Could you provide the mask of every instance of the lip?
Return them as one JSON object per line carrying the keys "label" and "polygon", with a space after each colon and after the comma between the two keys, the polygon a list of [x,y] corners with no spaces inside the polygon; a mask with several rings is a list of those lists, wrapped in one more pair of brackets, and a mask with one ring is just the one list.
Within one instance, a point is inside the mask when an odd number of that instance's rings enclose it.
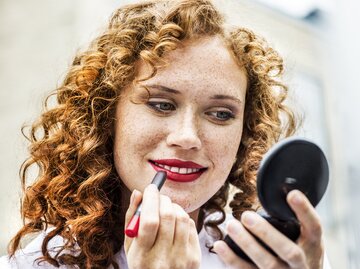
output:
{"label": "lip", "polygon": [[[163,159],[161,160],[153,160],[149,161],[150,165],[157,171],[166,171],[168,179],[174,181],[183,183],[190,182],[197,180],[202,174],[206,169],[207,168],[200,165],[190,161],[182,161],[175,159]],[[200,171],[189,174],[182,174],[170,171],[156,165],[155,164],[154,162],[164,165],[173,166],[181,168],[192,168],[201,169]]]}
{"label": "lip", "polygon": [[200,169],[207,168],[194,162],[190,161],[183,161],[176,159],[161,159],[159,160],[151,160],[154,162],[164,165],[173,166],[183,168],[193,168]]}

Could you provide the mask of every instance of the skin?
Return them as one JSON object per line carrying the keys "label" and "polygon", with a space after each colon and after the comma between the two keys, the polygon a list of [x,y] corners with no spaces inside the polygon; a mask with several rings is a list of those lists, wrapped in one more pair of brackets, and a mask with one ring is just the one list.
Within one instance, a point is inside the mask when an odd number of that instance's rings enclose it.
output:
{"label": "skin", "polygon": [[[267,222],[254,212],[244,212],[241,218],[241,222],[235,220],[229,222],[226,229],[229,235],[247,254],[251,258],[255,265],[252,265],[237,257],[223,241],[217,241],[214,245],[214,250],[225,263],[231,268],[253,269],[256,268],[282,269],[286,268],[317,269],[323,268],[323,252],[322,229],[319,217],[311,204],[304,194],[297,190],[293,190],[287,196],[287,201],[292,209],[295,213],[301,225],[301,234],[296,244],[279,232]],[[258,237],[277,253],[278,257],[275,257],[263,248],[254,238],[249,231]]]}
{"label": "skin", "polygon": [[[235,160],[242,133],[244,106],[247,83],[245,71],[239,68],[235,60],[220,38],[213,37],[192,41],[186,41],[181,48],[169,53],[164,59],[170,63],[175,63],[159,70],[156,76],[148,80],[133,84],[126,88],[118,104],[116,114],[115,139],[114,150],[115,166],[119,175],[123,182],[130,191],[135,189],[143,191],[156,173],[147,160],[166,159],[173,158],[197,163],[207,168],[200,178],[192,182],[182,183],[167,180],[162,188],[161,193],[171,198],[172,202],[179,205],[196,220],[199,207],[212,197],[225,182]],[[151,69],[141,61],[138,66],[138,79],[146,77],[151,73]],[[146,93],[142,85],[146,85],[150,93],[149,103],[138,103]],[[159,85],[179,91],[177,93],[170,93],[159,89]],[[225,95],[238,100],[213,98],[217,95]],[[172,109],[163,109],[163,106],[174,106]],[[233,114],[233,118],[227,118],[229,113]],[[159,113],[155,108],[162,109]]]}
{"label": "skin", "polygon": [[[129,221],[142,198],[142,211],[138,236],[134,240],[126,237],[124,245],[129,268],[199,268],[201,254],[196,226],[199,208],[216,193],[225,182],[235,160],[241,138],[247,81],[245,71],[239,67],[233,56],[218,36],[183,42],[183,46],[167,54],[164,58],[169,63],[173,63],[159,70],[153,78],[140,82],[135,82],[125,89],[117,106],[115,132],[114,154],[115,166],[120,177],[127,188],[133,192],[125,222]],[[195,162],[207,168],[205,172],[195,181],[184,183],[167,180],[161,190],[161,196],[153,185],[148,186],[156,172],[147,160],[166,159],[171,158]],[[150,75],[151,69],[143,62],[138,63],[137,79],[141,79]],[[148,88],[150,95],[148,102],[138,102],[144,99],[144,84]],[[159,90],[159,86],[174,89],[177,93]],[[228,96],[220,99],[218,95]]]}
{"label": "skin", "polygon": [[[216,193],[225,181],[234,162],[241,138],[247,81],[245,71],[238,66],[232,55],[219,37],[209,37],[184,42],[182,47],[165,55],[165,60],[171,64],[159,70],[153,78],[140,82],[135,82],[126,88],[117,106],[116,117],[114,152],[115,167],[125,186],[123,197],[129,197],[132,191],[125,218],[125,226],[129,221],[142,200],[142,211],[138,237],[132,239],[125,236],[124,246],[129,268],[200,268],[201,254],[196,226],[199,208]],[[302,228],[300,238],[297,243],[293,243],[260,217],[250,212],[243,213],[241,221],[233,220],[228,223],[227,232],[256,264],[251,265],[236,256],[223,241],[214,242],[214,250],[229,268],[251,269],[256,268],[322,268],[323,251],[320,220],[314,209],[304,195],[297,191],[291,191],[288,196],[288,202],[300,221]],[[160,193],[154,185],[149,184],[156,172],[147,160],[174,158],[197,163],[208,168],[196,181],[183,183],[167,180]],[[249,231],[259,237],[277,253],[279,258],[273,256],[259,245]],[[139,61],[137,79],[147,77],[151,72],[150,67]],[[143,85],[147,85],[150,95],[149,102],[133,102],[144,99]],[[159,90],[159,86],[175,89],[177,94]],[[214,99],[213,97],[222,94],[233,99]],[[230,112],[233,117],[228,118]]]}

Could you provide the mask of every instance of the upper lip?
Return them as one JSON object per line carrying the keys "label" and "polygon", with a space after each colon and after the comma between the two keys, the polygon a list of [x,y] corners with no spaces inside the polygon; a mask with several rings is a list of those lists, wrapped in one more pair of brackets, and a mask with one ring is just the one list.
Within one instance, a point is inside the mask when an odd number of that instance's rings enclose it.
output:
{"label": "upper lip", "polygon": [[184,161],[176,159],[161,159],[157,160],[152,160],[152,162],[155,162],[159,164],[175,167],[184,168],[191,168],[202,169],[207,168],[201,165],[191,161]]}

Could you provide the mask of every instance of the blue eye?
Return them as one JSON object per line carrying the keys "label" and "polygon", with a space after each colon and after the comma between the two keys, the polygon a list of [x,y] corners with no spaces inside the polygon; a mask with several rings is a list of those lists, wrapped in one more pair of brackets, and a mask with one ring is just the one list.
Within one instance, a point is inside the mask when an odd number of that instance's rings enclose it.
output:
{"label": "blue eye", "polygon": [[211,116],[216,119],[214,120],[222,121],[224,122],[229,120],[235,118],[234,114],[232,112],[228,111],[213,111],[211,112],[207,112],[206,114]]}
{"label": "blue eye", "polygon": [[216,114],[217,118],[221,119],[222,120],[227,120],[231,118],[233,118],[233,114],[229,112],[225,111],[217,111]]}
{"label": "blue eye", "polygon": [[168,102],[148,102],[148,106],[149,106],[153,109],[160,112],[166,112],[175,110],[175,106],[172,104]]}

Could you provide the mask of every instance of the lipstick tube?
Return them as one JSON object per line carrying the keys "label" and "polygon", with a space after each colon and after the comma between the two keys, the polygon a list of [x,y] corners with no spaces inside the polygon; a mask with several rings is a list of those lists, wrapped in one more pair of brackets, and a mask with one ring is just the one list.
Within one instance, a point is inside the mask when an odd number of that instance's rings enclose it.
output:
{"label": "lipstick tube", "polygon": [[[137,236],[139,227],[141,210],[141,203],[140,203],[130,221],[127,226],[125,230],[125,233],[127,236],[132,238]],[[159,191],[165,182],[167,175],[165,171],[158,171],[154,177],[151,183],[152,184],[156,185]]]}

